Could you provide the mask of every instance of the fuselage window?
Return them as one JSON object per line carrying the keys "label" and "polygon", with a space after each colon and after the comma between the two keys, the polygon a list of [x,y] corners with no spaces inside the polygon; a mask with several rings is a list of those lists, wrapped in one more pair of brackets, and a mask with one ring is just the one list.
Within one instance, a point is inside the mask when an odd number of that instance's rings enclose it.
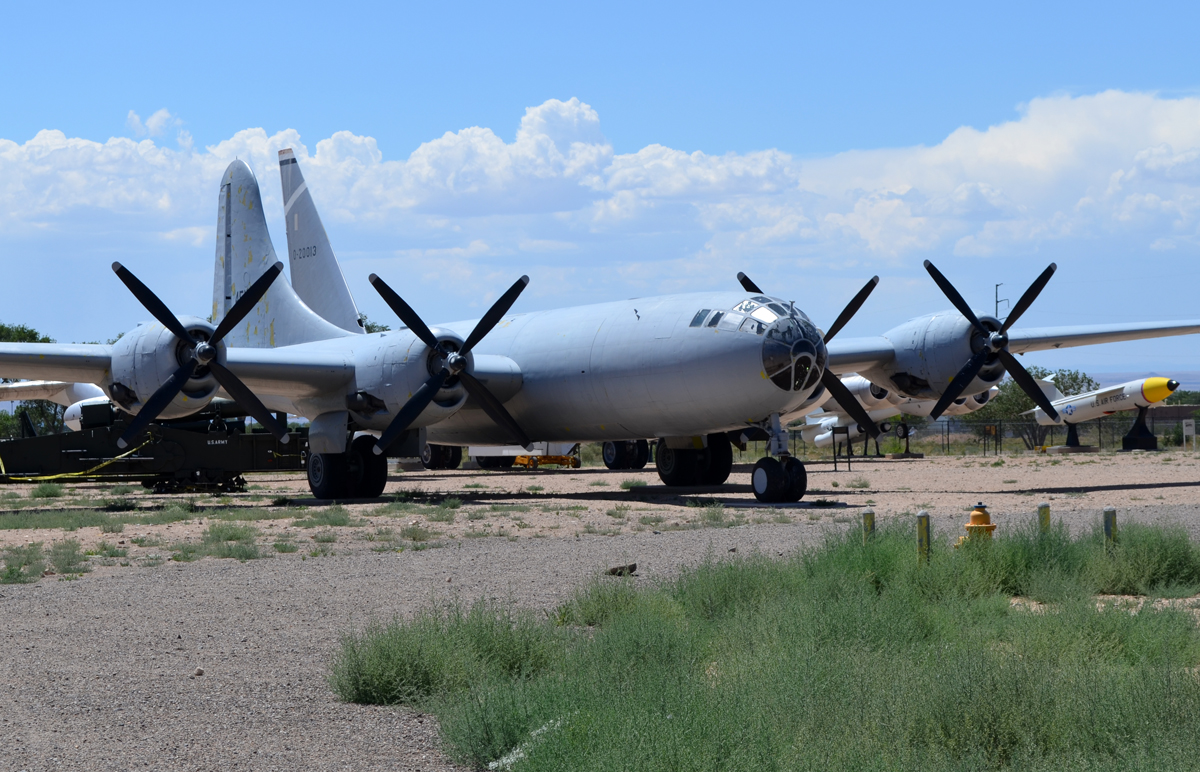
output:
{"label": "fuselage window", "polygon": [[711,311],[711,309],[703,309],[698,311],[689,325],[691,327],[701,327],[705,319]]}
{"label": "fuselage window", "polygon": [[724,312],[720,311],[716,311],[708,320],[705,326],[708,327],[716,327],[721,318],[724,316]]}
{"label": "fuselage window", "polygon": [[735,306],[734,310],[743,313],[749,313],[759,306],[758,304],[752,300],[745,300]]}

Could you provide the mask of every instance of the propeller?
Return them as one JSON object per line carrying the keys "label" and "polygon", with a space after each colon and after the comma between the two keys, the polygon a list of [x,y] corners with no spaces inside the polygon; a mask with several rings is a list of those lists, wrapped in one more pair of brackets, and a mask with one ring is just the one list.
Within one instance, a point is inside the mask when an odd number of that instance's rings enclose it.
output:
{"label": "propeller", "polygon": [[993,332],[984,327],[962,297],[948,280],[930,261],[926,260],[923,265],[944,294],[985,340],[983,347],[969,359],[952,380],[930,414],[931,420],[936,420],[951,403],[955,401],[979,373],[989,356],[995,355],[1022,390],[1052,419],[1057,420],[1058,415],[1047,396],[1039,387],[1034,379],[1008,350],[1009,339],[1006,331],[1028,310],[1056,271],[1056,264],[1051,263],[1026,290],[1003,323],[998,331]]}
{"label": "propeller", "polygon": [[467,354],[487,335],[509,310],[529,282],[529,276],[522,276],[498,299],[480,320],[459,349],[450,341],[439,341],[415,311],[378,275],[372,273],[368,279],[385,301],[407,327],[438,356],[437,370],[411,396],[376,442],[373,450],[376,455],[381,454],[416,420],[449,378],[457,376],[469,394],[475,398],[490,418],[507,431],[519,445],[526,447],[531,443],[529,438],[498,399],[482,383],[466,370]]}
{"label": "propeller", "polygon": [[[839,377],[827,368],[822,374],[821,383],[842,409],[852,418],[873,438],[878,438],[880,431],[865,409],[842,382]],[[879,276],[873,276],[846,306],[826,333],[823,339],[826,344],[844,327],[857,312],[875,288],[879,282]],[[747,291],[764,294],[745,273],[738,272],[738,280]]]}
{"label": "propeller", "polygon": [[283,263],[277,262],[252,284],[225,316],[209,339],[205,340],[192,335],[162,301],[131,272],[118,262],[113,262],[112,268],[118,277],[150,313],[179,339],[190,347],[190,356],[144,404],[116,444],[124,449],[171,403],[199,368],[207,367],[217,381],[235,401],[282,443],[290,441],[287,428],[279,424],[269,410],[237,376],[217,361],[219,343],[255,306],[283,269]]}

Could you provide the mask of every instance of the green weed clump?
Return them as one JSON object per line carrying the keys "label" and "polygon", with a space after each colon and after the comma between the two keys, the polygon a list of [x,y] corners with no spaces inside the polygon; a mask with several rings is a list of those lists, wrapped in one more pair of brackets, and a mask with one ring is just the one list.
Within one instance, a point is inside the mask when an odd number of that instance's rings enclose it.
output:
{"label": "green weed clump", "polygon": [[80,542],[74,539],[69,539],[59,542],[52,543],[48,552],[49,564],[57,574],[81,574],[91,570],[87,563],[87,557],[81,549]]}
{"label": "green weed clump", "polygon": [[[1200,633],[1191,610],[1167,603],[1130,604],[1095,598],[1097,591],[1182,595],[1200,590],[1200,552],[1181,530],[1126,525],[1112,546],[1099,533],[1072,540],[1061,526],[1044,535],[1031,527],[953,549],[945,539],[935,544],[929,564],[918,563],[912,526],[882,528],[865,546],[860,533],[831,535],[824,545],[780,561],[758,556],[706,562],[672,580],[642,587],[629,578],[598,578],[544,619],[492,604],[430,612],[345,635],[332,667],[331,684],[342,699],[372,704],[403,703],[436,713],[446,746],[458,761],[480,767],[508,756],[520,770],[688,769],[981,770],[1190,769],[1200,740]],[[1046,601],[1044,606],[1011,603],[1013,594]]]}
{"label": "green weed clump", "polygon": [[210,524],[203,533],[200,544],[184,543],[175,546],[172,560],[186,562],[208,556],[243,561],[259,558],[260,553],[256,543],[260,532],[252,526],[226,522],[216,522]]}
{"label": "green weed clump", "polygon": [[30,492],[29,497],[34,499],[55,498],[62,497],[65,493],[64,487],[60,484],[49,482],[41,482]]}
{"label": "green weed clump", "polygon": [[44,570],[44,562],[41,542],[37,542],[23,546],[15,546],[6,548],[0,556],[4,564],[4,568],[0,575],[0,584],[17,584],[37,582]]}
{"label": "green weed clump", "polygon": [[360,519],[352,518],[347,510],[339,504],[310,511],[307,517],[295,521],[294,526],[306,528],[324,527],[353,526],[361,526],[367,523]]}

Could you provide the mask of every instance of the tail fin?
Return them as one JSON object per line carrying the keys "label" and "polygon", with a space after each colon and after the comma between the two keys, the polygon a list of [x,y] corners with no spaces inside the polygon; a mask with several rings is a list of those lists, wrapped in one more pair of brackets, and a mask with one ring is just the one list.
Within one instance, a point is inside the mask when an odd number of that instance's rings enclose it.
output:
{"label": "tail fin", "polygon": [[285,227],[288,245],[290,275],[295,292],[315,312],[328,321],[350,332],[363,333],[358,310],[347,285],[294,154],[291,148],[279,151],[280,172],[285,210]]}
{"label": "tail fin", "polygon": [[[235,159],[227,168],[222,178],[218,210],[213,308],[213,321],[217,322],[226,314],[243,292],[277,260],[265,221],[259,188],[254,174],[244,162]],[[280,276],[245,320],[224,339],[232,347],[267,348],[342,337],[352,334],[322,319],[298,297],[284,276]]]}
{"label": "tail fin", "polygon": [[1052,402],[1057,400],[1064,399],[1064,395],[1058,390],[1054,381],[1055,375],[1050,375],[1043,379],[1036,378],[1034,379],[1048,399]]}

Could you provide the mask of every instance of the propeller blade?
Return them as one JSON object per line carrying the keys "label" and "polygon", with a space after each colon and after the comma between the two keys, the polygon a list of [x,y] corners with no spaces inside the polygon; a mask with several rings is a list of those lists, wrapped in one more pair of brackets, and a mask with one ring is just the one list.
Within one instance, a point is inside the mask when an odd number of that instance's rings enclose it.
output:
{"label": "propeller blade", "polygon": [[393,311],[410,330],[431,349],[437,347],[438,341],[428,327],[419,316],[381,277],[373,273],[369,277],[369,281]]}
{"label": "propeller blade", "polygon": [[511,436],[522,447],[530,446],[530,440],[503,405],[486,387],[483,383],[465,371],[459,372],[459,377],[467,391],[480,402],[482,408],[496,424],[507,430]]}
{"label": "propeller blade", "polygon": [[286,426],[281,426],[270,411],[244,383],[232,372],[214,360],[208,365],[215,378],[230,396],[275,437],[279,441],[286,445],[289,441],[289,434]]}
{"label": "propeller blade", "polygon": [[870,419],[869,414],[837,376],[828,369],[822,375],[821,382],[840,407],[856,421],[873,438],[878,438],[880,433],[874,421]]}
{"label": "propeller blade", "polygon": [[1017,321],[1020,317],[1030,306],[1044,288],[1056,270],[1056,263],[1051,263],[1024,293],[1005,320],[1001,327],[1001,332],[1006,332],[1009,327]]}
{"label": "propeller blade", "polygon": [[191,376],[197,363],[193,358],[175,371],[172,375],[143,405],[126,430],[117,441],[118,447],[123,449],[127,447],[135,437],[139,434],[164,410],[181,390]]}
{"label": "propeller blade", "polygon": [[746,291],[762,295],[766,294],[744,273],[740,271],[737,275],[738,280]]}
{"label": "propeller blade", "polygon": [[824,336],[824,342],[828,343],[850,320],[864,303],[879,282],[879,277],[876,275],[862,288],[844,309]]}
{"label": "propeller blade", "polygon": [[523,275],[499,298],[477,324],[468,337],[459,353],[464,357],[495,326],[508,311],[530,281],[528,275]]}
{"label": "propeller blade", "polygon": [[214,346],[240,322],[255,306],[267,291],[283,269],[282,262],[277,261],[258,279],[246,290],[220,322],[217,327],[212,337],[208,342]]}
{"label": "propeller blade", "polygon": [[1058,420],[1059,416],[1048,397],[1039,387],[1035,380],[1012,354],[1005,349],[998,352],[1000,358],[1009,374],[1028,396],[1053,420]]}
{"label": "propeller blade", "polygon": [[127,269],[118,262],[112,262],[112,268],[118,277],[146,309],[165,327],[181,340],[188,341],[193,339],[171,311],[152,291]]}
{"label": "propeller blade", "polygon": [[937,420],[949,405],[959,398],[961,394],[980,371],[989,353],[989,349],[983,348],[971,358],[956,375],[938,401],[930,415],[930,420]]}
{"label": "propeller blade", "polygon": [[449,377],[448,371],[443,369],[422,384],[403,407],[378,439],[373,449],[375,455],[382,455],[387,448],[399,437],[430,403]]}
{"label": "propeller blade", "polygon": [[962,297],[953,286],[929,260],[925,260],[923,265],[946,296],[964,317],[968,319],[977,330],[986,336],[988,332],[981,324],[978,319]]}

